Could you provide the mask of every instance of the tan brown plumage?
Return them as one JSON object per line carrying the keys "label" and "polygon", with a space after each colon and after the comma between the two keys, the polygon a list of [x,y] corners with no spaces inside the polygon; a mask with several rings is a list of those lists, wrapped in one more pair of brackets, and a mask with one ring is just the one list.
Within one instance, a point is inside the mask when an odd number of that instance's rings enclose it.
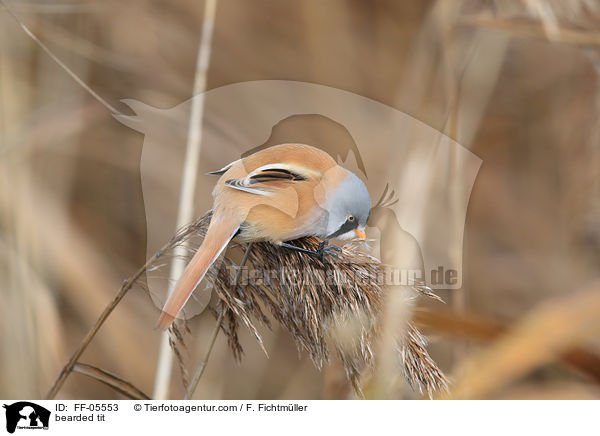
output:
{"label": "tan brown plumage", "polygon": [[[209,268],[234,236],[244,241],[267,241],[278,244],[305,236],[338,237],[350,234],[364,238],[364,229],[370,206],[366,189],[357,177],[347,170],[337,165],[334,159],[326,153],[314,147],[300,144],[282,144],[265,149],[230,164],[214,174],[221,175],[213,191],[214,202],[213,215],[205,240],[188,265],[164,307],[156,327],[167,328],[181,310]],[[366,191],[360,208],[354,206],[353,190]]]}
{"label": "tan brown plumage", "polygon": [[176,316],[183,307],[191,295],[193,291],[200,282],[208,269],[223,250],[237,231],[241,223],[240,219],[232,214],[223,211],[220,215],[213,217],[208,229],[205,239],[201,247],[188,264],[170,297],[166,303],[159,318],[157,328],[166,328],[172,323]]}

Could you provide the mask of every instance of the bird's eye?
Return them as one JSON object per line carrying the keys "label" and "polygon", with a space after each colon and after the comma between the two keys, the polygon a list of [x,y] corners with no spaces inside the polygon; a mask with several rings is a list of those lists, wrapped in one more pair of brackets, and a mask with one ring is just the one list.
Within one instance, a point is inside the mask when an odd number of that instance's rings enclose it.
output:
{"label": "bird's eye", "polygon": [[351,215],[350,216],[349,215],[347,219],[349,222],[353,222],[355,219],[355,217]]}

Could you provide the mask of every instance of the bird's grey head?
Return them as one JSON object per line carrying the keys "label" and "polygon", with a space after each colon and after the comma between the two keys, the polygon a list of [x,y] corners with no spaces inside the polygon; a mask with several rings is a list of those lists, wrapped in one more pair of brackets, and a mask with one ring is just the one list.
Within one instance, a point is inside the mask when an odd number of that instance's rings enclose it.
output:
{"label": "bird's grey head", "polygon": [[354,174],[348,171],[348,175],[333,192],[328,203],[328,209],[327,238],[351,239],[358,237],[364,237],[364,230],[368,220],[371,207],[371,202],[369,193],[364,183]]}

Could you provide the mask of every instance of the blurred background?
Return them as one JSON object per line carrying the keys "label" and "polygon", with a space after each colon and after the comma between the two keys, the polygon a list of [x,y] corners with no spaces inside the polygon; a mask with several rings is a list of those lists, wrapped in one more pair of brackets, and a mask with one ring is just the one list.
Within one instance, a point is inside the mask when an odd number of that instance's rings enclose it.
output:
{"label": "blurred background", "polygon": [[[206,89],[249,80],[282,79],[327,85],[371,98],[408,114],[451,137],[483,160],[469,201],[464,238],[462,289],[440,292],[447,305],[419,301],[412,317],[430,339],[430,354],[452,381],[451,394],[461,398],[600,398],[600,136],[600,2],[592,0],[318,1],[218,0]],[[0,11],[0,398],[42,398],[67,359],[121,285],[146,259],[147,232],[140,169],[143,135],[123,125],[31,39],[4,7]],[[16,15],[70,69],[119,112],[131,113],[119,99],[132,98],[158,108],[170,108],[192,97],[204,7],[198,1],[21,1],[7,2]],[[304,353],[299,353],[288,333],[276,327],[265,335],[268,360],[247,331],[241,338],[247,355],[238,365],[220,337],[195,398],[292,399],[353,398],[338,363],[319,371]],[[115,310],[81,360],[119,375],[152,395],[161,333],[153,329],[158,313],[142,286],[134,288]],[[111,399],[124,397],[82,374],[71,374],[57,398]],[[202,356],[215,321],[208,315],[191,321],[192,335],[186,339],[191,370]],[[184,389],[175,364],[170,389],[171,398],[183,398]],[[392,398],[421,398],[398,378]]]}

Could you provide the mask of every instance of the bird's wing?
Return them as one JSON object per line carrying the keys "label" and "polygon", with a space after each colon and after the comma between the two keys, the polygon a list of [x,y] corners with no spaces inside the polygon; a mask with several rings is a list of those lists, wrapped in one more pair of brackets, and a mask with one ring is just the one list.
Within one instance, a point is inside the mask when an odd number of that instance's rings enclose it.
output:
{"label": "bird's wing", "polygon": [[[274,192],[273,188],[280,187],[282,182],[300,182],[312,179],[321,174],[316,171],[299,166],[280,163],[275,163],[260,167],[249,173],[246,177],[237,179],[230,179],[225,181],[226,186],[246,192],[259,195],[272,195]],[[278,182],[276,185],[272,182]]]}
{"label": "bird's wing", "polygon": [[229,170],[232,166],[238,162],[239,161],[235,161],[230,163],[224,167],[218,170],[206,173],[208,175],[222,175]]}

